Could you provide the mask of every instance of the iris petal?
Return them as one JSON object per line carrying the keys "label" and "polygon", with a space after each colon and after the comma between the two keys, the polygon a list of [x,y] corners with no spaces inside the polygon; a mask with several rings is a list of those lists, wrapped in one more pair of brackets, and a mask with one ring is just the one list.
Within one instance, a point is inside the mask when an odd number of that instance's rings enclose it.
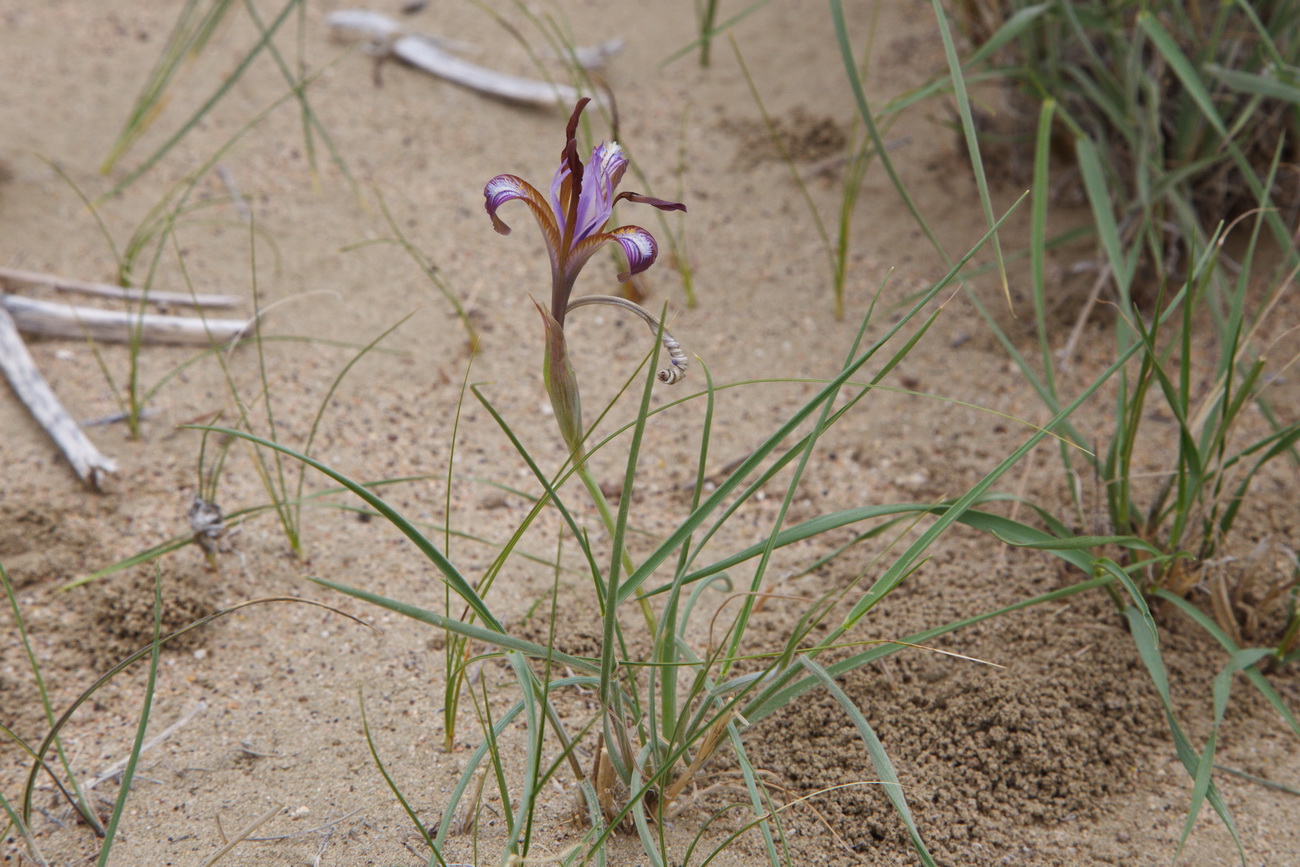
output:
{"label": "iris petal", "polygon": [[599,144],[593,151],[591,159],[585,169],[583,182],[573,234],[574,240],[578,241],[602,229],[611,217],[614,199],[613,191],[625,171],[628,160],[617,142]]}
{"label": "iris petal", "polygon": [[632,192],[621,192],[614,198],[614,203],[624,200],[650,205],[664,211],[687,211],[685,204],[665,200]]}
{"label": "iris petal", "polygon": [[496,231],[501,234],[509,234],[511,230],[497,215],[497,210],[505,203],[516,199],[525,202],[531,209],[541,228],[550,253],[553,258],[558,254],[559,240],[559,233],[554,214],[539,191],[526,181],[514,175],[502,174],[491,179],[484,188],[485,207]]}
{"label": "iris petal", "polygon": [[550,205],[556,219],[557,227],[562,236],[566,223],[565,219],[566,207],[565,196],[567,192],[565,188],[564,181],[570,176],[570,170],[568,164],[562,161],[555,173],[550,188]]}
{"label": "iris petal", "polygon": [[622,226],[608,233],[623,246],[629,265],[629,270],[618,275],[619,282],[624,282],[632,276],[649,268],[657,258],[657,243],[651,234],[644,229],[636,226]]}
{"label": "iris petal", "polygon": [[599,248],[612,241],[618,242],[623,248],[629,263],[629,270],[618,274],[618,280],[622,283],[632,276],[648,269],[655,261],[658,249],[656,241],[647,230],[636,226],[623,226],[611,231],[592,235],[574,246],[566,265],[574,275]]}
{"label": "iris petal", "polygon": [[497,232],[507,235],[511,230],[496,214],[502,204],[517,199],[526,202],[541,228],[552,264],[552,316],[562,325],[569,297],[579,272],[597,249],[614,240],[622,246],[630,267],[617,276],[621,282],[649,268],[657,258],[658,247],[651,233],[635,225],[604,231],[616,203],[624,199],[664,210],[687,210],[683,204],[629,192],[614,194],[628,166],[628,157],[616,142],[602,143],[593,149],[589,163],[585,166],[577,154],[576,129],[587,99],[579,100],[567,125],[565,146],[547,196],[516,175],[502,174],[490,180],[485,188],[486,209]]}

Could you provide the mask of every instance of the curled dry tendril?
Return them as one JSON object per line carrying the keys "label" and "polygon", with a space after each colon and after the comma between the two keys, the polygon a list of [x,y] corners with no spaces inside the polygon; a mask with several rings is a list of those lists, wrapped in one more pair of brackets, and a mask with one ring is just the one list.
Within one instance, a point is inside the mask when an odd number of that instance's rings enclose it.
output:
{"label": "curled dry tendril", "polygon": [[[629,300],[615,296],[597,295],[589,295],[571,299],[565,311],[569,312],[579,307],[595,304],[606,304],[619,307],[634,313],[644,321],[652,333],[659,334],[661,330],[661,322],[642,307]],[[685,378],[688,362],[679,342],[673,337],[666,327],[662,327],[662,344],[669,357],[670,365],[657,373],[657,380],[669,385],[676,384]]]}

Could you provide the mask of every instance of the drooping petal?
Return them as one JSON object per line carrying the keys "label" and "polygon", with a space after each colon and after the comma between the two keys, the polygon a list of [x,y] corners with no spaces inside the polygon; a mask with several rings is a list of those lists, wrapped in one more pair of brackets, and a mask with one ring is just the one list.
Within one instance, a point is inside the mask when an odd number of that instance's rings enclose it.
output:
{"label": "drooping petal", "polygon": [[684,212],[688,209],[684,204],[665,200],[632,192],[621,192],[614,199],[615,205],[618,201],[626,200],[638,203],[648,204],[661,210],[668,211],[679,210]]}
{"label": "drooping petal", "polygon": [[657,243],[651,234],[644,229],[636,226],[622,226],[609,233],[622,245],[629,263],[629,271],[618,274],[618,280],[623,283],[632,276],[649,268],[657,258]]}
{"label": "drooping petal", "polygon": [[509,201],[519,199],[529,206],[542,230],[548,249],[554,258],[559,253],[560,234],[554,215],[540,192],[526,181],[514,175],[502,174],[491,179],[484,188],[485,207],[496,231],[501,234],[509,234],[511,230],[496,214],[501,205]]}
{"label": "drooping petal", "polygon": [[612,241],[617,241],[623,248],[629,263],[629,270],[618,274],[618,282],[624,282],[634,275],[643,272],[653,264],[657,256],[657,243],[651,234],[645,229],[635,226],[623,226],[608,232],[599,233],[586,238],[574,247],[567,261],[567,267],[573,271],[579,269],[599,248]]}

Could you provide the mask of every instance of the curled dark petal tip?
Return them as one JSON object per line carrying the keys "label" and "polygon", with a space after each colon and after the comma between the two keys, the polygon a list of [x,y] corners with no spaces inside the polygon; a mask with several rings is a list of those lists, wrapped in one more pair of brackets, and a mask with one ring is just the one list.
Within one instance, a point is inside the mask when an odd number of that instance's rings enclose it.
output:
{"label": "curled dark petal tip", "polygon": [[651,205],[661,210],[670,211],[674,210],[678,211],[687,212],[686,206],[682,203],[665,200],[632,192],[622,192],[615,198],[618,200],[625,199],[633,202]]}

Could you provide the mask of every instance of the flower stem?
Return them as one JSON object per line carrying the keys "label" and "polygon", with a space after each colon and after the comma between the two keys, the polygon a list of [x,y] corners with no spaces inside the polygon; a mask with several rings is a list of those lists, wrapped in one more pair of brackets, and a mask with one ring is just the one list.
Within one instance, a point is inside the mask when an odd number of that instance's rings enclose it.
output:
{"label": "flower stem", "polygon": [[[611,538],[615,536],[616,520],[607,499],[585,462],[579,462],[576,467],[576,471],[591,496],[603,523]],[[657,621],[649,603],[638,587],[636,595],[651,635],[657,634]],[[629,577],[635,572],[635,565],[625,547],[621,552],[622,566]],[[612,604],[612,600],[607,599],[607,604]]]}

